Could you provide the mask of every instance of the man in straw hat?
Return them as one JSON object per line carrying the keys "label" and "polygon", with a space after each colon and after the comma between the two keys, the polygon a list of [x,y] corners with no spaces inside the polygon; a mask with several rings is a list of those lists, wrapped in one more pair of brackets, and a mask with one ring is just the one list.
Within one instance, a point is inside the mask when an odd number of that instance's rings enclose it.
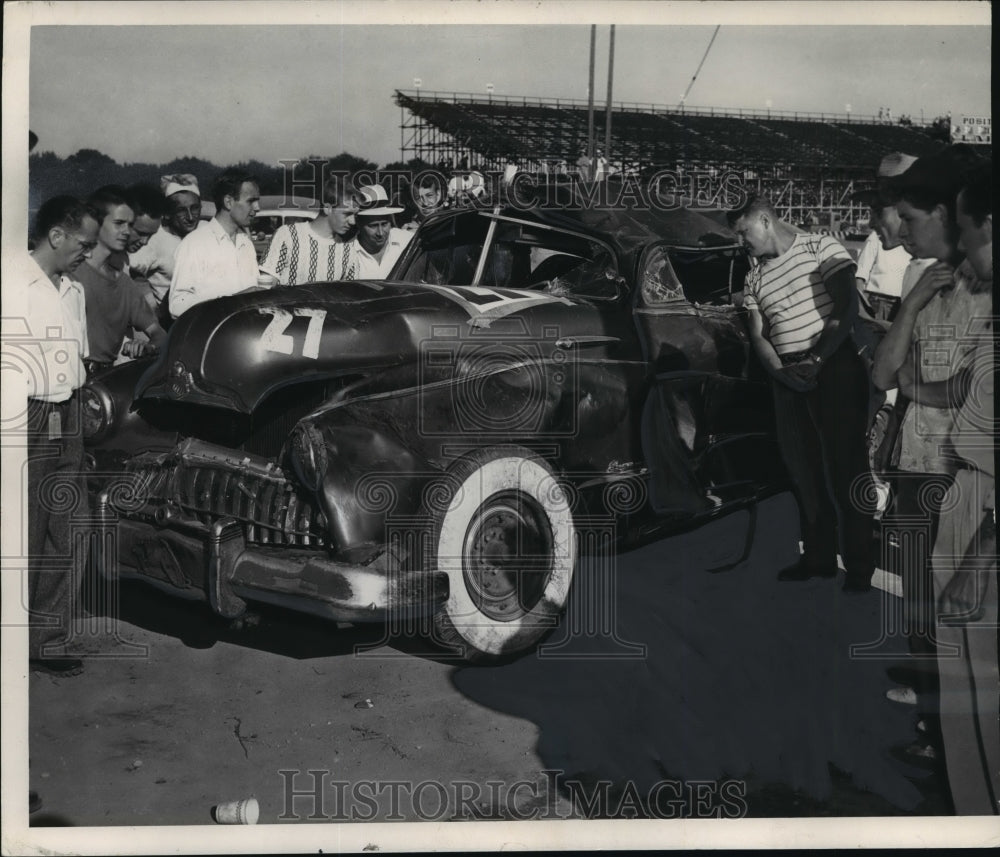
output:
{"label": "man in straw hat", "polygon": [[403,211],[403,207],[390,205],[387,193],[381,185],[376,184],[359,188],[361,205],[357,213],[358,233],[356,239],[357,279],[385,279],[413,236],[413,232],[393,226],[393,216]]}

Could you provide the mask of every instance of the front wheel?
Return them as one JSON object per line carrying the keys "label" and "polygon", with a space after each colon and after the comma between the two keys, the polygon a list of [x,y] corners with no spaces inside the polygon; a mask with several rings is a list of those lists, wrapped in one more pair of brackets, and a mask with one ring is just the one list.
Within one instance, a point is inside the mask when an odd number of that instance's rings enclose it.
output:
{"label": "front wheel", "polygon": [[468,661],[493,660],[527,651],[556,626],[568,596],[576,559],[575,529],[568,499],[549,466],[531,451],[518,447],[498,447],[477,452],[457,462],[440,485],[433,504],[429,570],[446,572],[450,583],[450,596],[433,621],[437,640],[458,651]]}

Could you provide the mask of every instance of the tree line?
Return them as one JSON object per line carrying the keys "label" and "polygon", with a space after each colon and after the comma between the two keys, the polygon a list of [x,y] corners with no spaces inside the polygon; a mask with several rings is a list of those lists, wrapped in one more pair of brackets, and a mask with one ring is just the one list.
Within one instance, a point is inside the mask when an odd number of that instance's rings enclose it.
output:
{"label": "tree line", "polygon": [[196,177],[204,199],[210,198],[212,182],[227,167],[236,167],[245,170],[258,178],[261,195],[290,193],[293,181],[295,196],[311,196],[321,199],[323,178],[335,171],[356,172],[362,170],[411,170],[417,172],[432,166],[419,159],[387,164],[380,168],[373,161],[345,152],[333,157],[309,155],[294,162],[268,164],[255,160],[220,166],[198,157],[184,156],[162,164],[136,162],[121,164],[98,150],[84,148],[65,158],[48,151],[29,154],[29,209],[36,210],[42,201],[56,195],[67,194],[84,198],[97,188],[110,184],[129,186],[138,183],[147,183],[158,187],[162,174],[187,173]]}

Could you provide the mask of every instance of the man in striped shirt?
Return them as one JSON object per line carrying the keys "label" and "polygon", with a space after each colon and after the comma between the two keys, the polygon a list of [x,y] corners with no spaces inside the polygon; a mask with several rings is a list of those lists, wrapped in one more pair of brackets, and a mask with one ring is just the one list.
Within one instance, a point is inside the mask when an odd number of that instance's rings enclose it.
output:
{"label": "man in striped shirt", "polygon": [[744,299],[754,351],[771,375],[779,440],[799,506],[803,555],[797,564],[779,573],[779,580],[804,580],[814,577],[834,577],[837,573],[838,534],[846,575],[845,592],[868,592],[874,570],[873,522],[870,510],[863,509],[870,477],[865,446],[869,384],[864,364],[855,352],[850,334],[857,312],[854,263],[842,245],[829,236],[802,232],[780,220],[767,200],[753,196],[742,208],[729,212],[730,223],[755,262],[746,278]]}
{"label": "man in striped shirt", "polygon": [[345,176],[338,174],[329,178],[325,184],[323,194],[323,213],[313,220],[281,226],[274,234],[266,257],[261,266],[262,274],[272,277],[276,285],[289,286],[314,282],[352,280],[357,277],[358,261],[353,238],[356,233],[355,217],[358,211],[358,194]]}

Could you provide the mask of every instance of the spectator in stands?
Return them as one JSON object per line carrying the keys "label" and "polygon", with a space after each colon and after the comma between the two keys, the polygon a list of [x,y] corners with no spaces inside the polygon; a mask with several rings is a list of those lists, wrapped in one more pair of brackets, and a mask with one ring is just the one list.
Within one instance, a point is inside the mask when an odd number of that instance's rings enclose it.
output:
{"label": "spectator in stands", "polygon": [[596,181],[602,181],[608,176],[608,162],[604,155],[602,149],[597,149],[593,172],[593,179]]}
{"label": "spectator in stands", "polygon": [[167,206],[160,228],[149,240],[145,246],[129,252],[130,275],[137,281],[148,283],[151,293],[157,304],[157,315],[161,325],[168,326],[170,319],[166,300],[174,270],[174,257],[183,238],[195,230],[200,225],[201,207],[200,191],[195,176],[188,174],[170,174],[161,177],[160,184]]}
{"label": "spectator in stands", "polygon": [[[988,315],[967,328],[975,343],[970,362],[961,369],[962,382],[940,391],[917,386],[916,396],[945,393],[957,411],[948,439],[962,461],[954,483],[945,499],[932,560],[935,593],[938,598],[938,666],[940,674],[941,723],[948,780],[956,815],[998,815],[1000,791],[1000,706],[997,631],[998,614],[995,479],[995,333]],[[968,177],[957,199],[957,221],[968,270],[989,297],[993,276],[992,237],[992,163],[985,163]],[[976,395],[969,395],[967,387],[975,378]]]}
{"label": "spectator in stands", "polygon": [[311,221],[283,225],[275,232],[265,259],[261,266],[262,274],[272,276],[276,285],[287,286],[319,281],[338,281],[356,279],[357,257],[353,240],[356,230],[355,216],[358,210],[358,194],[344,176],[331,176],[325,183],[323,191],[323,214]]}
{"label": "spectator in stands", "polygon": [[390,205],[386,191],[380,184],[360,188],[361,206],[357,212],[358,234],[353,243],[358,262],[357,269],[357,279],[385,279],[413,236],[411,231],[394,227],[392,217],[404,210],[400,207]]}
{"label": "spectator in stands", "polygon": [[[912,402],[902,419],[896,495],[891,520],[909,528],[917,521],[926,531],[913,540],[908,562],[902,564],[904,620],[912,654],[925,658],[935,655],[934,620],[929,551],[937,532],[942,499],[956,472],[955,462],[943,452],[942,445],[952,428],[954,417],[946,402],[922,396],[914,402],[914,392],[928,385],[948,385],[954,373],[954,362],[937,359],[944,350],[962,356],[972,348],[962,335],[970,319],[990,314],[989,286],[979,283],[966,264],[954,268],[959,259],[955,237],[955,200],[969,162],[957,146],[917,160],[906,172],[889,181],[889,188],[897,197],[895,206],[901,220],[899,237],[912,256],[937,260],[903,296],[897,317],[876,351],[871,380],[883,391],[898,386],[903,397]],[[912,677],[912,686],[890,689],[890,698],[900,703],[924,705],[932,714],[936,675],[917,672]],[[934,755],[934,746],[925,742],[913,749],[926,757]]]}
{"label": "spectator in stands", "polygon": [[591,159],[588,155],[585,149],[576,161],[578,176],[581,181],[590,181],[592,178],[592,163]]}
{"label": "spectator in stands", "polygon": [[89,374],[108,368],[115,362],[126,338],[132,329],[144,332],[147,341],[126,352],[129,357],[154,352],[165,342],[166,333],[157,322],[154,312],[147,302],[143,291],[126,272],[108,263],[115,253],[121,259],[128,246],[135,217],[122,188],[106,185],[92,194],[88,203],[101,217],[96,246],[86,262],[77,268],[75,275],[85,291],[89,355],[84,363]]}
{"label": "spectator in stands", "polygon": [[208,300],[253,289],[272,282],[270,277],[260,283],[256,252],[248,230],[259,207],[260,193],[256,179],[244,171],[235,168],[224,171],[217,179],[213,187],[213,200],[216,206],[216,214],[206,227],[190,232],[181,242],[174,259],[174,271],[169,294],[169,312],[175,319],[193,306]]}
{"label": "spectator in stands", "polygon": [[797,564],[779,573],[779,580],[794,581],[837,576],[838,526],[846,575],[845,592],[868,592],[874,571],[872,517],[852,499],[869,478],[865,440],[868,399],[868,376],[849,336],[857,311],[854,264],[844,247],[829,236],[806,234],[779,220],[769,202],[753,196],[742,208],[729,212],[730,224],[755,261],[746,278],[744,294],[752,343],[765,368],[771,374],[778,435],[799,503],[803,555]]}

